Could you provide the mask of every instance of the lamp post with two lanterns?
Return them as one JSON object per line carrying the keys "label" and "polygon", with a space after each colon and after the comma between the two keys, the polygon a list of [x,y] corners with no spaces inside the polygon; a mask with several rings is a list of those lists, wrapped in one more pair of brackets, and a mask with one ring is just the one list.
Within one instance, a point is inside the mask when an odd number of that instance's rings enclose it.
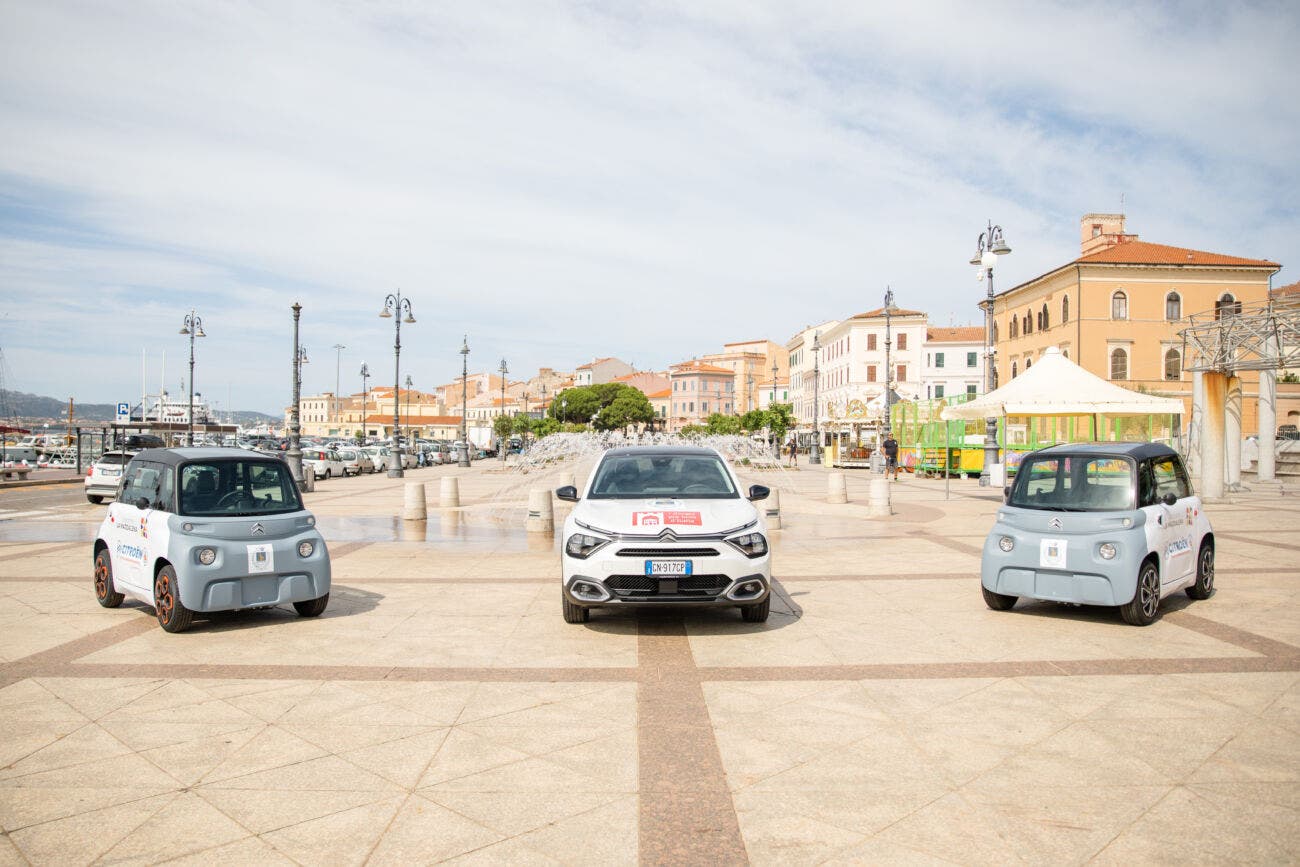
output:
{"label": "lamp post with two lanterns", "polygon": [[809,455],[809,464],[818,465],[822,462],[821,456],[820,435],[818,426],[819,406],[819,355],[821,348],[819,330],[814,335],[812,350],[814,357],[813,383],[814,387],[813,417],[812,421],[813,431],[813,438]]}
{"label": "lamp post with two lanterns", "polygon": [[[985,367],[986,393],[992,392],[996,386],[995,382],[993,324],[994,305],[993,270],[999,256],[1010,254],[1011,250],[1004,238],[1002,227],[994,225],[989,221],[987,229],[977,238],[977,251],[969,263],[977,267],[977,280],[982,282],[987,278],[987,295],[982,305],[985,313]],[[991,466],[999,461],[999,447],[997,441],[997,418],[991,416],[986,418],[983,467],[979,479],[979,486],[989,486],[991,482]]]}
{"label": "lamp post with two lanterns", "polygon": [[409,299],[404,298],[399,290],[386,296],[383,307],[378,315],[382,318],[394,318],[395,330],[395,365],[393,425],[390,450],[390,465],[387,472],[388,478],[404,478],[402,437],[400,431],[400,385],[401,381],[400,368],[400,328],[402,323],[415,324]]}
{"label": "lamp post with two lanterns", "polygon": [[187,445],[193,446],[194,386],[195,352],[195,337],[206,337],[201,319],[192,308],[190,313],[185,316],[180,334],[189,336],[190,349],[189,358],[189,403],[187,417]]}
{"label": "lamp post with two lanterns", "polygon": [[292,401],[290,413],[286,458],[294,479],[300,490],[305,489],[304,473],[302,464],[300,406],[302,375],[302,365],[307,362],[306,348],[299,343],[299,326],[302,306],[296,302],[291,308],[293,313],[293,332]]}
{"label": "lamp post with two lanterns", "polygon": [[368,380],[371,375],[367,363],[363,361],[359,372],[363,382],[363,400],[361,412],[361,429],[359,439],[359,444],[364,444],[367,435],[366,430],[366,414],[368,410]]}
{"label": "lamp post with two lanterns", "polygon": [[469,442],[467,428],[467,359],[470,351],[467,341],[467,335],[464,335],[462,348],[459,350],[463,360],[462,371],[462,411],[461,434],[462,447],[458,461],[458,466],[468,468],[471,464],[469,456]]}

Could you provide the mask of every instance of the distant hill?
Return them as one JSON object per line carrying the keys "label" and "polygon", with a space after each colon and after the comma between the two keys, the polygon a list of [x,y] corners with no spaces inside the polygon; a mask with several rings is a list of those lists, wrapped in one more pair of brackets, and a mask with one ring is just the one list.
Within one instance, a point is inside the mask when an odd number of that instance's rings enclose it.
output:
{"label": "distant hill", "polygon": [[[0,424],[11,421],[28,422],[65,422],[67,414],[67,401],[33,394],[5,390],[0,396]],[[75,404],[74,409],[77,422],[110,422],[116,418],[116,404]],[[266,423],[279,424],[282,419],[254,411],[236,411],[230,414],[238,424],[248,426]]]}

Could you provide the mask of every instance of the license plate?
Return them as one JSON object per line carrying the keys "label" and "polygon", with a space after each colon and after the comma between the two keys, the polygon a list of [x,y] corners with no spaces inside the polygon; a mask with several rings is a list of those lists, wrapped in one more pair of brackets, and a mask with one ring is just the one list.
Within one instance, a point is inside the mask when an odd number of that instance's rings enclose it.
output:
{"label": "license plate", "polygon": [[101,469],[101,474],[106,477],[118,477],[122,474],[120,469]]}
{"label": "license plate", "polygon": [[692,560],[646,560],[645,565],[645,575],[650,576],[688,576],[692,574]]}

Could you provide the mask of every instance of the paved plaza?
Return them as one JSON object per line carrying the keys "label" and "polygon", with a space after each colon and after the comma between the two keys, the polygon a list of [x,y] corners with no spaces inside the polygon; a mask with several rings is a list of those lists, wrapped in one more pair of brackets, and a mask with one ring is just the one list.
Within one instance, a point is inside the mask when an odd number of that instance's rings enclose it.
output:
{"label": "paved plaza", "polygon": [[[402,522],[403,482],[380,475],[323,482],[307,498],[333,554],[334,588],[326,615],[309,621],[284,608],[198,619],[189,633],[165,634],[141,604],[102,610],[93,599],[90,540],[104,508],[86,504],[78,487],[0,490],[0,865],[185,861],[240,864],[481,863],[1294,863],[1300,860],[1300,664],[1300,497],[1254,490],[1208,508],[1218,537],[1217,595],[1195,604],[1179,593],[1150,628],[1127,627],[1115,611],[1023,602],[1010,612],[988,611],[978,591],[979,552],[1000,498],[974,482],[906,479],[894,485],[894,517],[867,518],[868,475],[849,475],[849,505],[828,504],[824,468],[741,473],[745,481],[779,488],[785,528],[772,534],[778,594],[767,624],[745,624],[737,611],[595,613],[586,625],[561,620],[557,540],[523,533],[528,487],[556,485],[560,471],[526,477],[487,460],[470,469],[429,468],[407,474],[428,487],[429,522]],[[462,508],[439,510],[439,479],[458,477]]]}

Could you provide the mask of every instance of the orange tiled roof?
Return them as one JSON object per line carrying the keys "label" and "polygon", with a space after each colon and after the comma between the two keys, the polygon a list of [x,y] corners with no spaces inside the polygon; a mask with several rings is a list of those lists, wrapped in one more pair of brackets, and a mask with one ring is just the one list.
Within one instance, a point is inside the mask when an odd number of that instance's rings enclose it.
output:
{"label": "orange tiled roof", "polygon": [[663,389],[663,390],[652,393],[646,395],[647,399],[652,399],[668,397],[671,393],[671,389]]}
{"label": "orange tiled roof", "polygon": [[1244,258],[1141,241],[1128,241],[1076,259],[1076,263],[1099,264],[1175,265],[1186,266],[1240,266],[1281,267],[1278,263],[1266,260]]}
{"label": "orange tiled roof", "polygon": [[927,342],[944,343],[948,342],[959,343],[970,343],[981,342],[985,335],[985,328],[977,326],[962,327],[931,328],[927,330]]}
{"label": "orange tiled roof", "polygon": [[734,376],[734,371],[729,369],[707,364],[697,361],[687,361],[672,366],[672,370],[677,373],[710,373],[730,375]]}
{"label": "orange tiled roof", "polygon": [[[858,314],[850,318],[853,319],[884,318],[884,308],[882,307],[877,309]],[[921,316],[925,316],[925,313],[919,311],[897,308],[891,312],[891,317]]]}
{"label": "orange tiled roof", "polygon": [[1272,298],[1287,297],[1295,295],[1300,295],[1300,281],[1275,288],[1271,291],[1270,296]]}
{"label": "orange tiled roof", "polygon": [[[401,426],[412,425],[459,425],[461,421],[461,416],[426,416],[401,414],[400,419]],[[393,419],[391,414],[382,414],[376,415],[372,414],[366,417],[365,424],[391,424]]]}

